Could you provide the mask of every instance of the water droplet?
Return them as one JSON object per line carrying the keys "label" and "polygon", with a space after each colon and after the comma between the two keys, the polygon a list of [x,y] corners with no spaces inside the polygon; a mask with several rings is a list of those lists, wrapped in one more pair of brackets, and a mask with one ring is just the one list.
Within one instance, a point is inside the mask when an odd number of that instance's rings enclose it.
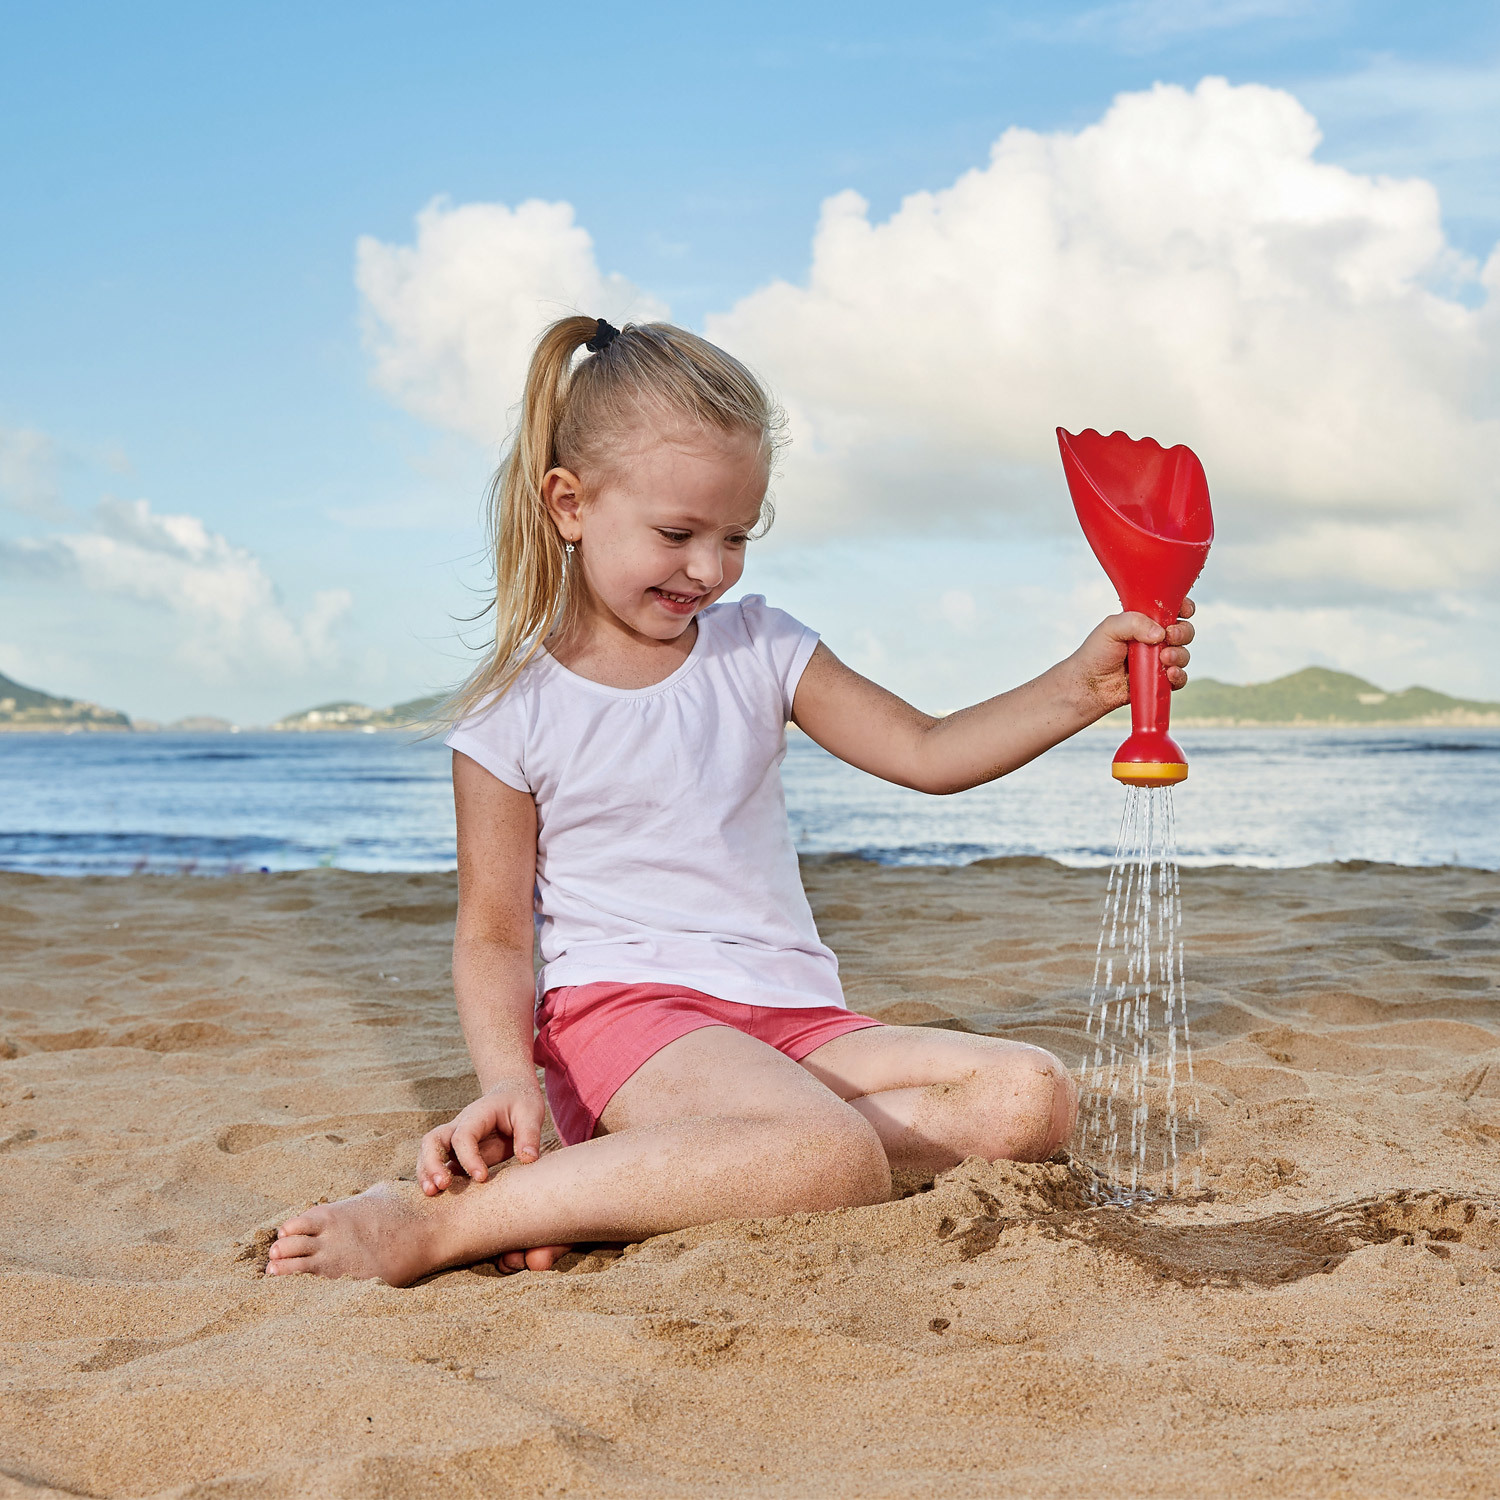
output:
{"label": "water droplet", "polygon": [[[1117,847],[1106,889],[1086,1029],[1095,1046],[1084,1065],[1079,1154],[1102,1173],[1101,1198],[1122,1203],[1179,1191],[1187,1125],[1191,1127],[1193,1154],[1201,1156],[1183,961],[1182,906],[1172,788],[1127,788]],[[1197,1185],[1201,1163],[1194,1163],[1191,1176]],[[1179,1071],[1185,1071],[1187,1088],[1179,1084]]]}

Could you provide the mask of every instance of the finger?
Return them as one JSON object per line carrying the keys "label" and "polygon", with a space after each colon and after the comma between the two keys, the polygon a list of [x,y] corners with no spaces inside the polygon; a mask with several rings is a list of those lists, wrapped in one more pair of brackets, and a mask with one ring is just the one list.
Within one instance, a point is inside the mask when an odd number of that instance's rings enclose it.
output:
{"label": "finger", "polygon": [[1192,655],[1185,647],[1170,647],[1162,649],[1161,656],[1162,664],[1168,668],[1185,668],[1189,663]]}
{"label": "finger", "polygon": [[500,1256],[498,1262],[502,1269],[509,1272],[516,1272],[526,1269],[526,1252],[520,1251],[510,1251]]}
{"label": "finger", "polygon": [[1165,638],[1167,643],[1173,645],[1187,645],[1195,638],[1195,628],[1190,622],[1180,621],[1167,628]]}
{"label": "finger", "polygon": [[419,1151],[419,1162],[437,1163],[446,1158],[449,1145],[456,1121],[450,1121],[427,1132],[422,1139]]}
{"label": "finger", "polygon": [[478,1127],[483,1118],[484,1133],[488,1135],[494,1127],[491,1121],[482,1117],[470,1119],[465,1111],[458,1119],[451,1142],[452,1152],[458,1163],[471,1179],[481,1182],[488,1180],[489,1172],[478,1146],[480,1131]]}
{"label": "finger", "polygon": [[1179,608],[1179,617],[1183,619],[1189,618],[1195,614],[1196,610],[1196,606],[1195,602],[1190,596],[1184,599],[1182,606]]}
{"label": "finger", "polygon": [[1187,673],[1180,668],[1169,668],[1165,674],[1170,686],[1174,690],[1184,687],[1188,680]]}
{"label": "finger", "polygon": [[418,1175],[423,1191],[430,1195],[447,1186],[450,1176],[448,1169],[451,1137],[454,1123],[450,1122],[429,1132],[424,1136],[419,1152]]}
{"label": "finger", "polygon": [[518,1162],[527,1163],[536,1161],[540,1154],[540,1140],[543,1117],[543,1108],[539,1098],[514,1106],[512,1110],[512,1134],[515,1154]]}
{"label": "finger", "polygon": [[1149,616],[1139,611],[1127,611],[1107,622],[1118,627],[1113,633],[1117,639],[1125,642],[1139,641],[1149,644],[1161,643],[1166,637],[1166,630]]}

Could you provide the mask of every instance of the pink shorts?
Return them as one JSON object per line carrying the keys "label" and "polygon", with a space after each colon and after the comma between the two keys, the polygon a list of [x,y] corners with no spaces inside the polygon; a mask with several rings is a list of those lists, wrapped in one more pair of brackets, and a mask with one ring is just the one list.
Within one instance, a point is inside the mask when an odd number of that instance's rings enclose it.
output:
{"label": "pink shorts", "polygon": [[534,1059],[544,1069],[547,1098],[559,1137],[569,1145],[591,1138],[599,1118],[616,1092],[650,1057],[677,1038],[704,1027],[727,1026],[761,1040],[796,1062],[838,1035],[882,1024],[873,1018],[832,1006],[798,1008],[764,1007],[725,1001],[676,985],[602,982],[547,991],[538,1012]]}

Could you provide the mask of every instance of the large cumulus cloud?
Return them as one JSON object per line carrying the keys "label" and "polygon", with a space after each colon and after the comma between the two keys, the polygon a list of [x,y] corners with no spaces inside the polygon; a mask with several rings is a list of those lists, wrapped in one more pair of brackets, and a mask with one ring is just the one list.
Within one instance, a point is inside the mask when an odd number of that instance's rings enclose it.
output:
{"label": "large cumulus cloud", "polygon": [[[1317,123],[1282,91],[1208,79],[1192,92],[1165,86],[1119,99],[1100,123],[1071,135],[1008,130],[985,166],[940,192],[912,195],[888,221],[873,225],[859,196],[846,192],[825,203],[806,283],[767,285],[708,323],[710,332],[776,378],[804,441],[790,458],[786,484],[810,526],[845,527],[876,512],[898,522],[944,510],[958,517],[1055,511],[1053,426],[1120,428],[1192,444],[1226,502],[1226,541],[1245,541],[1237,561],[1252,575],[1394,591],[1466,583],[1494,571],[1500,534],[1494,523],[1500,427],[1492,406],[1498,326],[1492,304],[1454,296],[1457,284],[1478,275],[1447,247],[1436,194],[1428,183],[1364,177],[1316,161]],[[1500,261],[1491,260],[1480,285],[1490,295],[1500,280]]]}

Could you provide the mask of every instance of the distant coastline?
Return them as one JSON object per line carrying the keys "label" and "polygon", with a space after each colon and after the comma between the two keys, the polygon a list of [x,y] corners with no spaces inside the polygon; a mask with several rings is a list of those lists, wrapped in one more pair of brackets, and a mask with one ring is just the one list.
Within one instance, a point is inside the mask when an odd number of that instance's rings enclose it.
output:
{"label": "distant coastline", "polygon": [[[1175,726],[1186,728],[1500,727],[1500,703],[1456,698],[1419,685],[1390,693],[1355,675],[1318,667],[1310,667],[1268,683],[1243,685],[1228,684],[1211,678],[1194,679],[1173,696],[1171,720]],[[1110,716],[1110,720],[1128,720],[1128,707]]]}
{"label": "distant coastline", "polygon": [[373,708],[354,701],[338,701],[317,706],[285,717],[268,726],[273,732],[377,732],[383,730],[409,729],[421,725],[444,700],[445,695],[435,694],[405,701],[388,708]]}
{"label": "distant coastline", "polygon": [[[1355,675],[1320,667],[1310,667],[1267,683],[1236,685],[1209,678],[1193,680],[1173,698],[1172,723],[1180,728],[1481,728],[1500,727],[1500,703],[1456,698],[1419,685],[1390,693]],[[0,674],[0,732],[239,733],[251,727],[278,733],[376,733],[418,729],[443,702],[443,694],[421,696],[382,709],[346,699],[329,702],[289,714],[266,726],[242,726],[214,716],[193,715],[168,724],[142,719],[88,701],[57,696],[23,686]],[[1121,708],[1102,722],[1111,727],[1128,720],[1129,708]]]}
{"label": "distant coastline", "polygon": [[81,732],[130,732],[134,727],[130,718],[121,711],[106,708],[89,701],[55,696],[17,683],[0,673],[0,731]]}
{"label": "distant coastline", "polygon": [[286,716],[267,726],[242,726],[215,715],[191,715],[169,723],[133,717],[122,711],[28,687],[0,674],[0,732],[83,733],[152,733],[237,734],[249,729],[264,729],[274,732],[368,732],[409,729],[419,726],[444,699],[442,694],[423,696],[385,708],[371,708],[349,700],[327,703]]}
{"label": "distant coastline", "polygon": [[[1292,718],[1283,720],[1224,717],[1173,716],[1172,727],[1187,729],[1228,728],[1301,729],[1337,728],[1500,728],[1500,713],[1474,713],[1460,710],[1449,713],[1422,715],[1397,719],[1372,719],[1368,720]],[[1123,715],[1110,715],[1111,723],[1128,723],[1128,709]]]}

